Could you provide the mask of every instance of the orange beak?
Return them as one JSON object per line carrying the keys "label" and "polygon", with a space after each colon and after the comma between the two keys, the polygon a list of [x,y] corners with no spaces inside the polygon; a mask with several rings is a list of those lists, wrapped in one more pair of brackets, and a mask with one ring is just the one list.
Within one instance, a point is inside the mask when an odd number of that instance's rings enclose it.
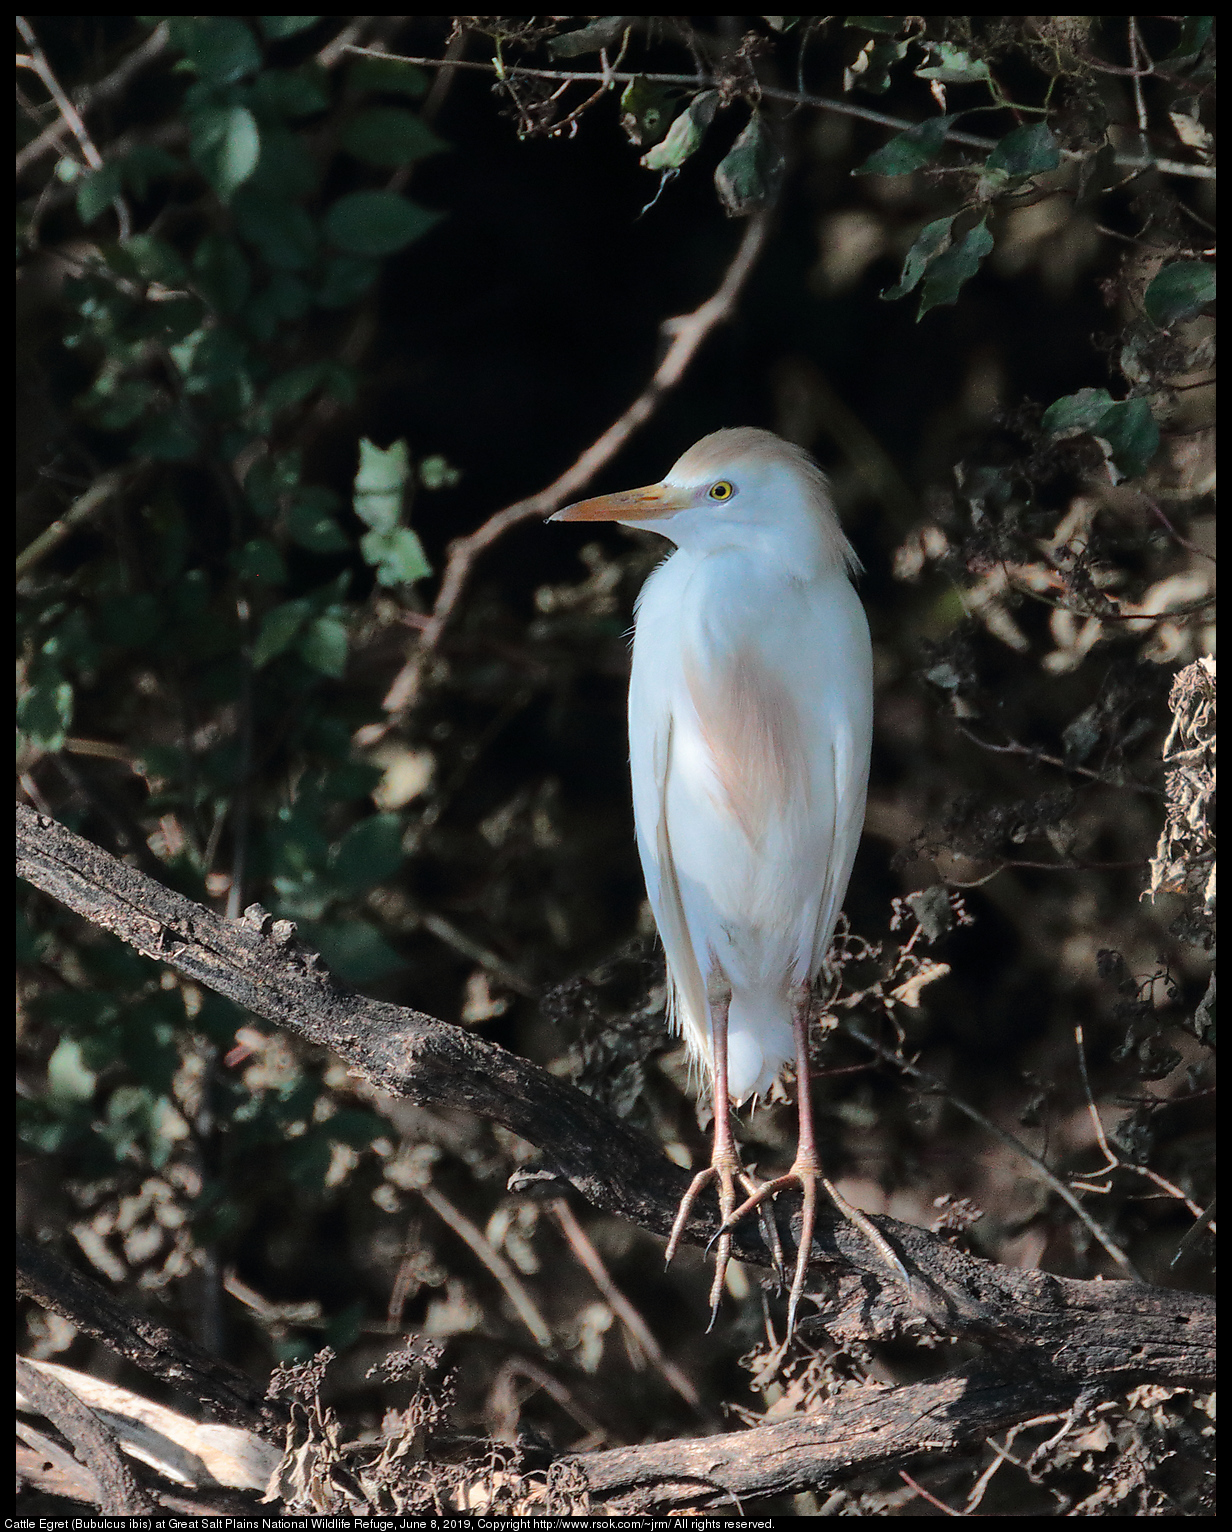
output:
{"label": "orange beak", "polygon": [[547,520],[554,522],[613,521],[641,523],[671,516],[693,503],[693,491],[661,484],[648,486],[584,500],[561,509]]}

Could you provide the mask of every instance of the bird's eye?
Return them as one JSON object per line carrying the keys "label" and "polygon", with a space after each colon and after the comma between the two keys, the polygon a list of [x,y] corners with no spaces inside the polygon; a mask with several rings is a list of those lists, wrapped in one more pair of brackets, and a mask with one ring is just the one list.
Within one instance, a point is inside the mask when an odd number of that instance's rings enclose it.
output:
{"label": "bird's eye", "polygon": [[719,481],[712,485],[709,491],[709,498],[716,501],[724,501],[732,497],[735,492],[733,485],[727,481]]}

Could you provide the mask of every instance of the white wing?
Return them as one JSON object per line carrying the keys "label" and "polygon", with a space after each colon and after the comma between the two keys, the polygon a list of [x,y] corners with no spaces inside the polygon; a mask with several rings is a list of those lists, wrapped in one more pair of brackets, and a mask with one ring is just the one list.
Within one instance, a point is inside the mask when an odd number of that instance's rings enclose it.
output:
{"label": "white wing", "polygon": [[871,657],[864,613],[844,571],[814,582],[795,581],[776,569],[761,573],[738,555],[690,559],[677,553],[648,581],[640,604],[630,694],[630,730],[635,818],[650,902],[666,952],[677,1023],[701,1059],[710,1062],[707,990],[722,982],[733,991],[729,1033],[732,1095],[764,1090],[791,1052],[791,984],[814,977],[824,960],[856,853],[863,820],[871,723]]}

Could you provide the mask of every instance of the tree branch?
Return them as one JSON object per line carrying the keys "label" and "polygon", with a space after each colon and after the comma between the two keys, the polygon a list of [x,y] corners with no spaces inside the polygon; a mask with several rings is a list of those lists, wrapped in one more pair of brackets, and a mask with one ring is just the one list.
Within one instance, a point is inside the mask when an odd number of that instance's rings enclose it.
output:
{"label": "tree branch", "polygon": [[[317,1045],[329,1048],[379,1088],[397,1097],[474,1112],[540,1147],[547,1167],[541,1179],[566,1179],[595,1206],[665,1237],[689,1177],[651,1142],[586,1094],[526,1060],[424,1013],[359,996],[334,981],[319,958],[296,941],[291,921],[275,921],[256,905],[233,922],[164,887],[43,815],[17,805],[17,871],[37,887],[156,960]],[[1000,1266],[971,1256],[924,1229],[882,1216],[872,1220],[913,1274],[910,1293],[888,1276],[883,1261],[853,1226],[836,1214],[819,1222],[812,1260],[840,1273],[824,1318],[829,1333],[854,1337],[919,1327],[922,1315],[939,1330],[978,1341],[997,1352],[1030,1356],[1032,1365],[1084,1386],[1098,1378],[1117,1388],[1138,1381],[1205,1382],[1213,1376],[1213,1304],[1203,1296],[1121,1282],[1086,1282]],[[702,1198],[684,1237],[704,1247],[718,1229],[717,1209]],[[767,1269],[770,1256],[751,1220],[736,1236],[739,1259]],[[780,1216],[786,1243],[791,1237],[786,1210]]]}
{"label": "tree branch", "polygon": [[662,330],[670,343],[650,382],[610,427],[556,480],[540,492],[495,513],[473,533],[452,542],[436,603],[408,659],[390,687],[382,705],[389,716],[385,723],[366,726],[356,734],[357,743],[367,747],[377,742],[414,702],[424,669],[456,607],[475,561],[487,548],[513,526],[534,516],[546,517],[579,492],[620,451],[635,431],[650,417],[664,395],[678,384],[702,344],[716,327],[728,319],[765,242],[771,213],[767,210],[751,217],[739,246],[716,292],[692,313],[663,321]]}
{"label": "tree branch", "polygon": [[226,1424],[258,1430],[277,1439],[283,1432],[288,1417],[284,1405],[266,1399],[260,1386],[253,1379],[172,1331],[123,1304],[96,1281],[73,1270],[45,1250],[18,1235],[16,1257],[18,1292],[70,1321],[81,1332],[97,1340],[141,1369],[206,1407]]}
{"label": "tree branch", "polygon": [[16,1360],[16,1379],[18,1388],[26,1400],[61,1431],[98,1485],[98,1505],[104,1514],[122,1516],[145,1515],[157,1509],[134,1477],[123,1458],[113,1435],[91,1410],[57,1379],[39,1371],[19,1356]]}

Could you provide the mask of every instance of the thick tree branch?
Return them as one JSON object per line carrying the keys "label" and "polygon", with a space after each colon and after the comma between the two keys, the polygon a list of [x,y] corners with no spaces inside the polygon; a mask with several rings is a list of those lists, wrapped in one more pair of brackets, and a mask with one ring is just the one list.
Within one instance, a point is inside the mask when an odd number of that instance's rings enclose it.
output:
{"label": "thick tree branch", "polygon": [[[157,883],[46,817],[17,806],[18,873],[98,926],[265,1018],[337,1053],[374,1084],[396,1096],[473,1112],[518,1134],[543,1150],[549,1172],[572,1183],[593,1204],[662,1236],[668,1232],[688,1176],[645,1138],[590,1097],[526,1060],[431,1016],[357,995],[332,979],[318,956],[297,943],[291,922],[273,920],[256,906],[232,922]],[[1136,1284],[1079,1282],[978,1261],[921,1228],[884,1218],[874,1220],[919,1279],[911,1296],[888,1279],[881,1259],[844,1219],[834,1218],[817,1235],[813,1258],[845,1269],[861,1287],[867,1317],[919,1322],[921,1308],[941,1327],[1001,1346],[1037,1348],[1067,1375],[1135,1381],[1139,1377],[1206,1378],[1206,1299]],[[715,1232],[714,1209],[702,1204],[686,1232],[690,1242],[704,1246]],[[755,1230],[741,1229],[741,1258],[764,1266],[770,1261]]]}
{"label": "thick tree branch", "polygon": [[[760,1485],[813,1482],[851,1451],[856,1408],[875,1461],[888,1463],[924,1450],[953,1451],[1010,1422],[1068,1403],[1093,1386],[1108,1394],[1143,1380],[1198,1385],[1214,1380],[1214,1306],[1208,1298],[1126,1282],[1084,1282],[1000,1266],[971,1256],[924,1229],[879,1216],[874,1221],[913,1275],[907,1294],[855,1228],[839,1217],[823,1224],[814,1240],[813,1261],[832,1276],[816,1296],[827,1332],[840,1343],[931,1325],[983,1345],[990,1365],[1006,1364],[1006,1380],[948,1378],[917,1397],[906,1389],[861,1397],[849,1407],[841,1395],[823,1419],[765,1428],[765,1465],[747,1457],[764,1439],[755,1432],[693,1444],[661,1444],[635,1470],[614,1454],[596,1454],[594,1492],[632,1505],[656,1472],[678,1477],[695,1501],[701,1480],[745,1494],[780,1492]],[[50,819],[17,806],[18,872],[39,888],[145,953],[315,1044],[330,1048],[381,1089],[409,1099],[471,1111],[513,1131],[542,1149],[551,1174],[568,1180],[595,1205],[664,1236],[688,1176],[646,1139],[585,1094],[530,1063],[424,1013],[367,999],[343,988],[294,938],[294,927],[253,908],[232,922],[153,881]],[[686,1232],[691,1243],[706,1244],[718,1226],[714,1208],[701,1206]],[[740,1230],[740,1258],[765,1267],[771,1262],[755,1230]],[[672,1450],[694,1465],[678,1475],[652,1457]],[[237,1387],[235,1420],[254,1405]],[[78,1321],[72,1300],[59,1310]],[[219,1404],[211,1381],[204,1397]],[[885,1416],[868,1417],[871,1400]]]}
{"label": "thick tree branch", "polygon": [[808,1412],[783,1422],[695,1440],[680,1439],[580,1455],[569,1460],[585,1473],[595,1510],[607,1515],[669,1514],[687,1509],[739,1512],[745,1500],[794,1493],[858,1474],[905,1465],[921,1455],[945,1456],[977,1448],[990,1433],[1033,1418],[1068,1408],[1075,1389],[1034,1377],[1002,1378],[972,1368],[939,1381],[881,1389],[855,1386]]}
{"label": "thick tree branch", "polygon": [[16,1383],[26,1400],[61,1431],[98,1485],[98,1505],[105,1514],[130,1516],[148,1514],[156,1508],[136,1480],[121,1454],[114,1436],[90,1409],[60,1381],[37,1370],[22,1358],[16,1357]]}
{"label": "thick tree branch", "polygon": [[128,1307],[91,1278],[82,1275],[36,1245],[18,1235],[16,1257],[17,1291],[70,1321],[78,1331],[91,1336],[145,1372],[169,1384],[186,1397],[206,1406],[212,1414],[228,1424],[257,1430],[278,1439],[289,1415],[281,1402],[266,1400],[259,1384],[238,1369],[210,1355],[194,1343]]}

